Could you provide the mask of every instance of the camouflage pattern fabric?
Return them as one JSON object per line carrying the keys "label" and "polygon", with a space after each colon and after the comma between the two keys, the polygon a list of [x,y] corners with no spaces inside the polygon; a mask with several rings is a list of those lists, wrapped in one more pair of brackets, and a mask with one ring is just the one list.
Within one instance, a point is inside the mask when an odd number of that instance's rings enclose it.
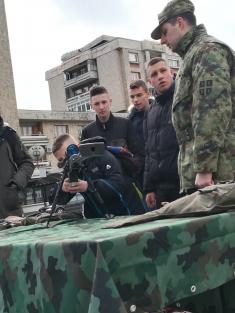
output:
{"label": "camouflage pattern fabric", "polygon": [[206,187],[197,191],[192,194],[182,197],[174,201],[167,203],[160,208],[141,215],[134,216],[130,216],[123,220],[115,220],[108,223],[107,228],[115,228],[149,222],[160,219],[174,218],[193,217],[197,217],[215,214],[222,213],[229,211],[235,211],[235,183],[228,183],[226,184],[214,185]]}
{"label": "camouflage pattern fabric", "polygon": [[214,182],[228,181],[234,179],[235,133],[235,111],[234,107],[235,103],[235,64],[233,52],[228,46],[207,34],[204,25],[199,25],[186,34],[181,40],[175,50],[183,58],[183,62],[177,76],[175,93],[173,103],[173,123],[180,146],[179,163],[179,171],[181,182],[181,191],[195,188],[195,181],[196,173],[212,172]]}
{"label": "camouflage pattern fabric", "polygon": [[[103,229],[111,221],[101,219],[66,221],[48,228],[43,224],[15,227],[0,232],[0,312],[15,313],[76,313],[121,313],[134,312],[138,313],[162,311],[165,306],[173,303],[182,310],[187,306],[195,308],[198,313],[235,312],[234,296],[235,246],[235,213],[224,213],[207,217],[164,220],[117,229]],[[219,300],[216,288],[223,285],[226,289],[226,306],[218,304]],[[208,297],[202,301],[204,306],[198,306],[205,292],[209,293]],[[119,217],[120,220],[127,217]],[[230,287],[225,283],[231,283]],[[201,312],[198,308],[204,308]]]}

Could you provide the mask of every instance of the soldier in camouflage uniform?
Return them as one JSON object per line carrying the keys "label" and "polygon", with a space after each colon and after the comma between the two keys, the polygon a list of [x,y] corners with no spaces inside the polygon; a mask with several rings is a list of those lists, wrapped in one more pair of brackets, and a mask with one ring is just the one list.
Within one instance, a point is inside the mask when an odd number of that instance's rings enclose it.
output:
{"label": "soldier in camouflage uniform", "polygon": [[233,171],[235,139],[234,115],[235,73],[234,67],[235,61],[233,51],[227,45],[213,37],[208,35],[203,25],[196,25],[196,18],[194,14],[194,4],[188,0],[171,0],[158,16],[159,24],[150,36],[155,39],[161,39],[161,43],[166,45],[182,57],[183,62],[177,76],[175,93],[173,103],[173,123],[176,130],[177,138],[180,145],[179,166],[181,185],[181,190],[189,193],[197,188],[202,188],[217,182],[230,180],[234,178]]}

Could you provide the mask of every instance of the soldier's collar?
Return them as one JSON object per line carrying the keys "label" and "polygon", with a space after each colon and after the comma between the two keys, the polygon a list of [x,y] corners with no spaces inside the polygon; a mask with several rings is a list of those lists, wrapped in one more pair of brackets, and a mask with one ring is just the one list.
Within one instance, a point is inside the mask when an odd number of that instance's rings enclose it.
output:
{"label": "soldier's collar", "polygon": [[195,39],[196,38],[199,36],[207,34],[205,26],[202,24],[199,25],[194,27],[188,32],[187,32],[179,42],[177,46],[174,50],[174,52],[176,52],[178,54],[183,58],[188,50],[189,47]]}

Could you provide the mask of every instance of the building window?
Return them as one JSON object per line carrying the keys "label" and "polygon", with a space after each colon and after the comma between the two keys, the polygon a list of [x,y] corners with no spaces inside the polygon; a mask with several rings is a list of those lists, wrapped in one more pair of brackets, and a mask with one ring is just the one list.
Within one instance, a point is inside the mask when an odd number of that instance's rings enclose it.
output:
{"label": "building window", "polygon": [[132,63],[139,63],[138,54],[139,53],[133,53],[129,52],[129,62]]}
{"label": "building window", "polygon": [[79,76],[84,74],[87,73],[87,68],[83,67],[84,68],[81,68],[79,72]]}
{"label": "building window", "polygon": [[141,72],[131,72],[131,81],[137,80],[141,78],[140,73]]}
{"label": "building window", "polygon": [[31,126],[22,126],[21,129],[21,135],[24,136],[32,136],[33,131],[33,127]]}
{"label": "building window", "polygon": [[162,57],[162,52],[158,51],[150,51],[150,59],[157,57],[163,58]]}
{"label": "building window", "polygon": [[68,133],[68,125],[54,125],[54,133],[55,137],[59,137],[58,136],[63,134]]}
{"label": "building window", "polygon": [[25,191],[26,195],[25,204],[30,204],[39,203],[43,202],[43,198],[42,191],[40,188],[27,188],[26,193]]}
{"label": "building window", "polygon": [[69,111],[86,112],[91,111],[90,102],[85,99],[83,100],[82,100],[77,103],[70,105],[68,105],[68,111]]}

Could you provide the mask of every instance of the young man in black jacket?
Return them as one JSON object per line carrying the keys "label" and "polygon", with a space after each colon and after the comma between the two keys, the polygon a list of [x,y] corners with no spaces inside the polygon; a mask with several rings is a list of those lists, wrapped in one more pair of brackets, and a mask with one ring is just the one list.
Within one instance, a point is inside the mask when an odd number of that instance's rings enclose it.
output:
{"label": "young man in black jacket", "polygon": [[144,141],[143,124],[144,116],[149,107],[149,93],[148,88],[145,82],[144,81],[139,79],[132,82],[131,83],[129,87],[129,93],[131,101],[133,105],[133,107],[130,112],[128,119],[131,121],[135,131],[135,133],[138,137],[142,146],[144,146]]}
{"label": "young man in black jacket", "polygon": [[164,59],[160,58],[152,58],[148,64],[147,70],[150,83],[155,88],[156,94],[155,102],[151,105],[144,121],[145,149],[146,153],[144,179],[144,190],[146,194],[146,201],[149,208],[159,208],[162,202],[171,202],[179,197],[179,179],[177,165],[177,158],[179,149],[174,128],[173,129],[171,114],[174,89],[174,81],[169,67]]}
{"label": "young man in black jacket", "polygon": [[[65,179],[58,197],[58,204],[66,204],[78,191],[85,197],[84,212],[85,217],[90,218],[100,218],[110,214],[115,216],[140,214],[145,213],[142,207],[138,207],[138,205],[130,205],[127,197],[129,184],[124,178],[121,167],[118,161],[110,152],[105,149],[103,155],[90,158],[83,162],[86,169],[86,177],[84,172],[82,170],[77,181],[71,183],[68,178]],[[56,139],[53,145],[53,153],[60,164],[65,161],[67,149],[70,145],[76,145],[79,151],[79,146],[73,137],[68,134],[64,134],[56,138]]]}
{"label": "young man in black jacket", "polygon": [[[121,117],[114,116],[111,112],[111,108],[112,100],[106,88],[102,86],[94,86],[90,91],[90,100],[92,109],[96,112],[96,120],[92,122],[82,129],[82,133],[81,140],[97,136],[100,136],[106,139],[107,144],[113,146],[118,146],[126,148],[133,156],[131,164],[127,163],[127,166],[123,168],[125,172],[129,175],[134,176],[138,176],[143,169],[144,165],[144,147],[140,144],[136,135],[131,121],[125,118]],[[124,165],[124,162],[121,163]]]}
{"label": "young man in black jacket", "polygon": [[[132,82],[131,83],[129,87],[129,93],[133,106],[128,117],[128,118],[131,122],[133,126],[135,134],[138,139],[139,144],[143,147],[145,146],[144,134],[143,129],[143,123],[146,112],[149,108],[149,93],[148,88],[145,82],[144,81],[139,79]],[[138,181],[142,187],[143,185],[143,179],[144,167],[143,170],[138,177]]]}
{"label": "young man in black jacket", "polygon": [[9,127],[4,125],[4,121],[0,115],[0,156],[1,160],[0,165],[0,218],[4,218],[11,215],[21,216],[23,212],[21,206],[24,199],[24,195],[23,191],[31,177],[34,167],[32,159],[27,152],[15,130]]}

